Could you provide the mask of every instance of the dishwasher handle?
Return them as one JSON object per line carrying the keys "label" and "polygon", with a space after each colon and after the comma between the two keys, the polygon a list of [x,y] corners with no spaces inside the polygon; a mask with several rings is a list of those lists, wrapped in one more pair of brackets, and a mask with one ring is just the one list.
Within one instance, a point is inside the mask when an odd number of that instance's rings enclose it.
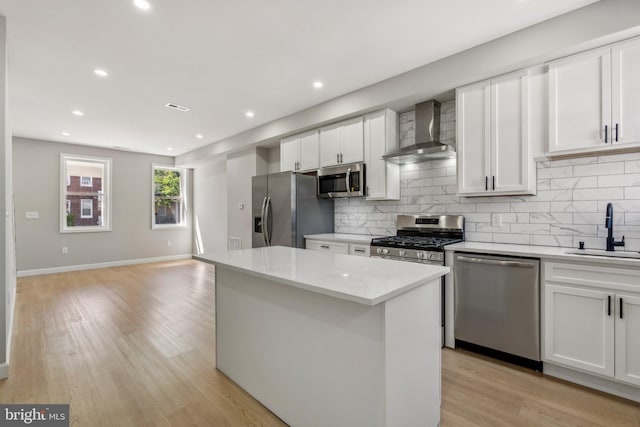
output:
{"label": "dishwasher handle", "polygon": [[534,268],[535,264],[531,263],[514,261],[508,261],[498,260],[483,258],[470,257],[462,256],[457,256],[456,260],[464,262],[492,265],[513,267],[528,268]]}

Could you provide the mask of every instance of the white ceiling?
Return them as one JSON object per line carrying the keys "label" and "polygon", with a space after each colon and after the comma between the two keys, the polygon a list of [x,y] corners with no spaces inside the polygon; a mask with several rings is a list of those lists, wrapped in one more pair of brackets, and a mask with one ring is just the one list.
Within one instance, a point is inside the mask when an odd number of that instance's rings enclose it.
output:
{"label": "white ceiling", "polygon": [[[0,0],[0,14],[7,16],[9,37],[10,123],[15,136],[109,147],[117,146],[136,151],[175,156],[301,110],[588,4],[595,0],[384,0],[273,0],[269,1],[151,0],[152,10],[144,12],[134,7],[132,0]],[[188,114],[168,109],[164,106],[168,101],[193,108]],[[92,73],[96,67],[110,71],[109,78],[98,78]],[[311,86],[316,79],[325,83],[319,91]],[[247,109],[256,112],[252,120],[244,116]],[[76,108],[86,114],[80,118],[71,114]]]}

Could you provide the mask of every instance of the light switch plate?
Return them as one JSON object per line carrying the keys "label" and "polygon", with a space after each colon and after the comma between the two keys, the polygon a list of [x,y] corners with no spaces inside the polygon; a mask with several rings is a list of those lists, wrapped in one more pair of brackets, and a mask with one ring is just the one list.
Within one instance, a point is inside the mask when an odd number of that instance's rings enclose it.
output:
{"label": "light switch plate", "polygon": [[25,218],[30,219],[38,219],[39,217],[39,212],[37,211],[27,211],[25,214]]}

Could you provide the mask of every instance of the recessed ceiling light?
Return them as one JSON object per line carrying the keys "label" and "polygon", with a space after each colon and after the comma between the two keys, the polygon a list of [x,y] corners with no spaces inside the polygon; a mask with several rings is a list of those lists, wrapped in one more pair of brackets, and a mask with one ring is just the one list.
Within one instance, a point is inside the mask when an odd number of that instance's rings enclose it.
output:
{"label": "recessed ceiling light", "polygon": [[106,71],[102,69],[94,69],[94,74],[101,77],[108,77],[109,75],[110,74]]}
{"label": "recessed ceiling light", "polygon": [[168,147],[167,150],[169,151],[173,151],[173,148],[172,147]]}
{"label": "recessed ceiling light", "polygon": [[173,103],[168,103],[164,105],[169,108],[184,112],[188,112],[192,109],[191,108],[177,104]]}
{"label": "recessed ceiling light", "polygon": [[65,131],[65,132],[60,133],[64,136],[68,136],[72,135],[70,133]]}
{"label": "recessed ceiling light", "polygon": [[151,8],[151,4],[148,1],[144,0],[134,0],[133,2],[135,6],[142,10],[148,10]]}
{"label": "recessed ceiling light", "polygon": [[195,137],[199,139],[202,139],[203,137],[203,135],[201,134],[196,134]]}
{"label": "recessed ceiling light", "polygon": [[77,116],[82,116],[85,114],[81,111],[79,110],[74,110],[73,112],[72,110],[72,114],[73,114]]}
{"label": "recessed ceiling light", "polygon": [[248,111],[245,113],[248,118],[253,118],[254,116],[254,112],[252,111]]}
{"label": "recessed ceiling light", "polygon": [[316,81],[313,83],[313,87],[318,89],[323,87],[323,83],[320,81]]}

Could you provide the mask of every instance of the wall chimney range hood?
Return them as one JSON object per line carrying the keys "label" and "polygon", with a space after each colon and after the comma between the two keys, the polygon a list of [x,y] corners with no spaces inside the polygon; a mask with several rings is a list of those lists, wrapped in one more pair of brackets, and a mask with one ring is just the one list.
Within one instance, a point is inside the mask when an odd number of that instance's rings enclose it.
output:
{"label": "wall chimney range hood", "polygon": [[399,164],[407,164],[436,159],[449,158],[455,157],[456,154],[452,147],[439,141],[440,129],[440,102],[433,100],[423,102],[415,105],[415,144],[401,148],[398,152],[385,155],[381,157],[387,161]]}

